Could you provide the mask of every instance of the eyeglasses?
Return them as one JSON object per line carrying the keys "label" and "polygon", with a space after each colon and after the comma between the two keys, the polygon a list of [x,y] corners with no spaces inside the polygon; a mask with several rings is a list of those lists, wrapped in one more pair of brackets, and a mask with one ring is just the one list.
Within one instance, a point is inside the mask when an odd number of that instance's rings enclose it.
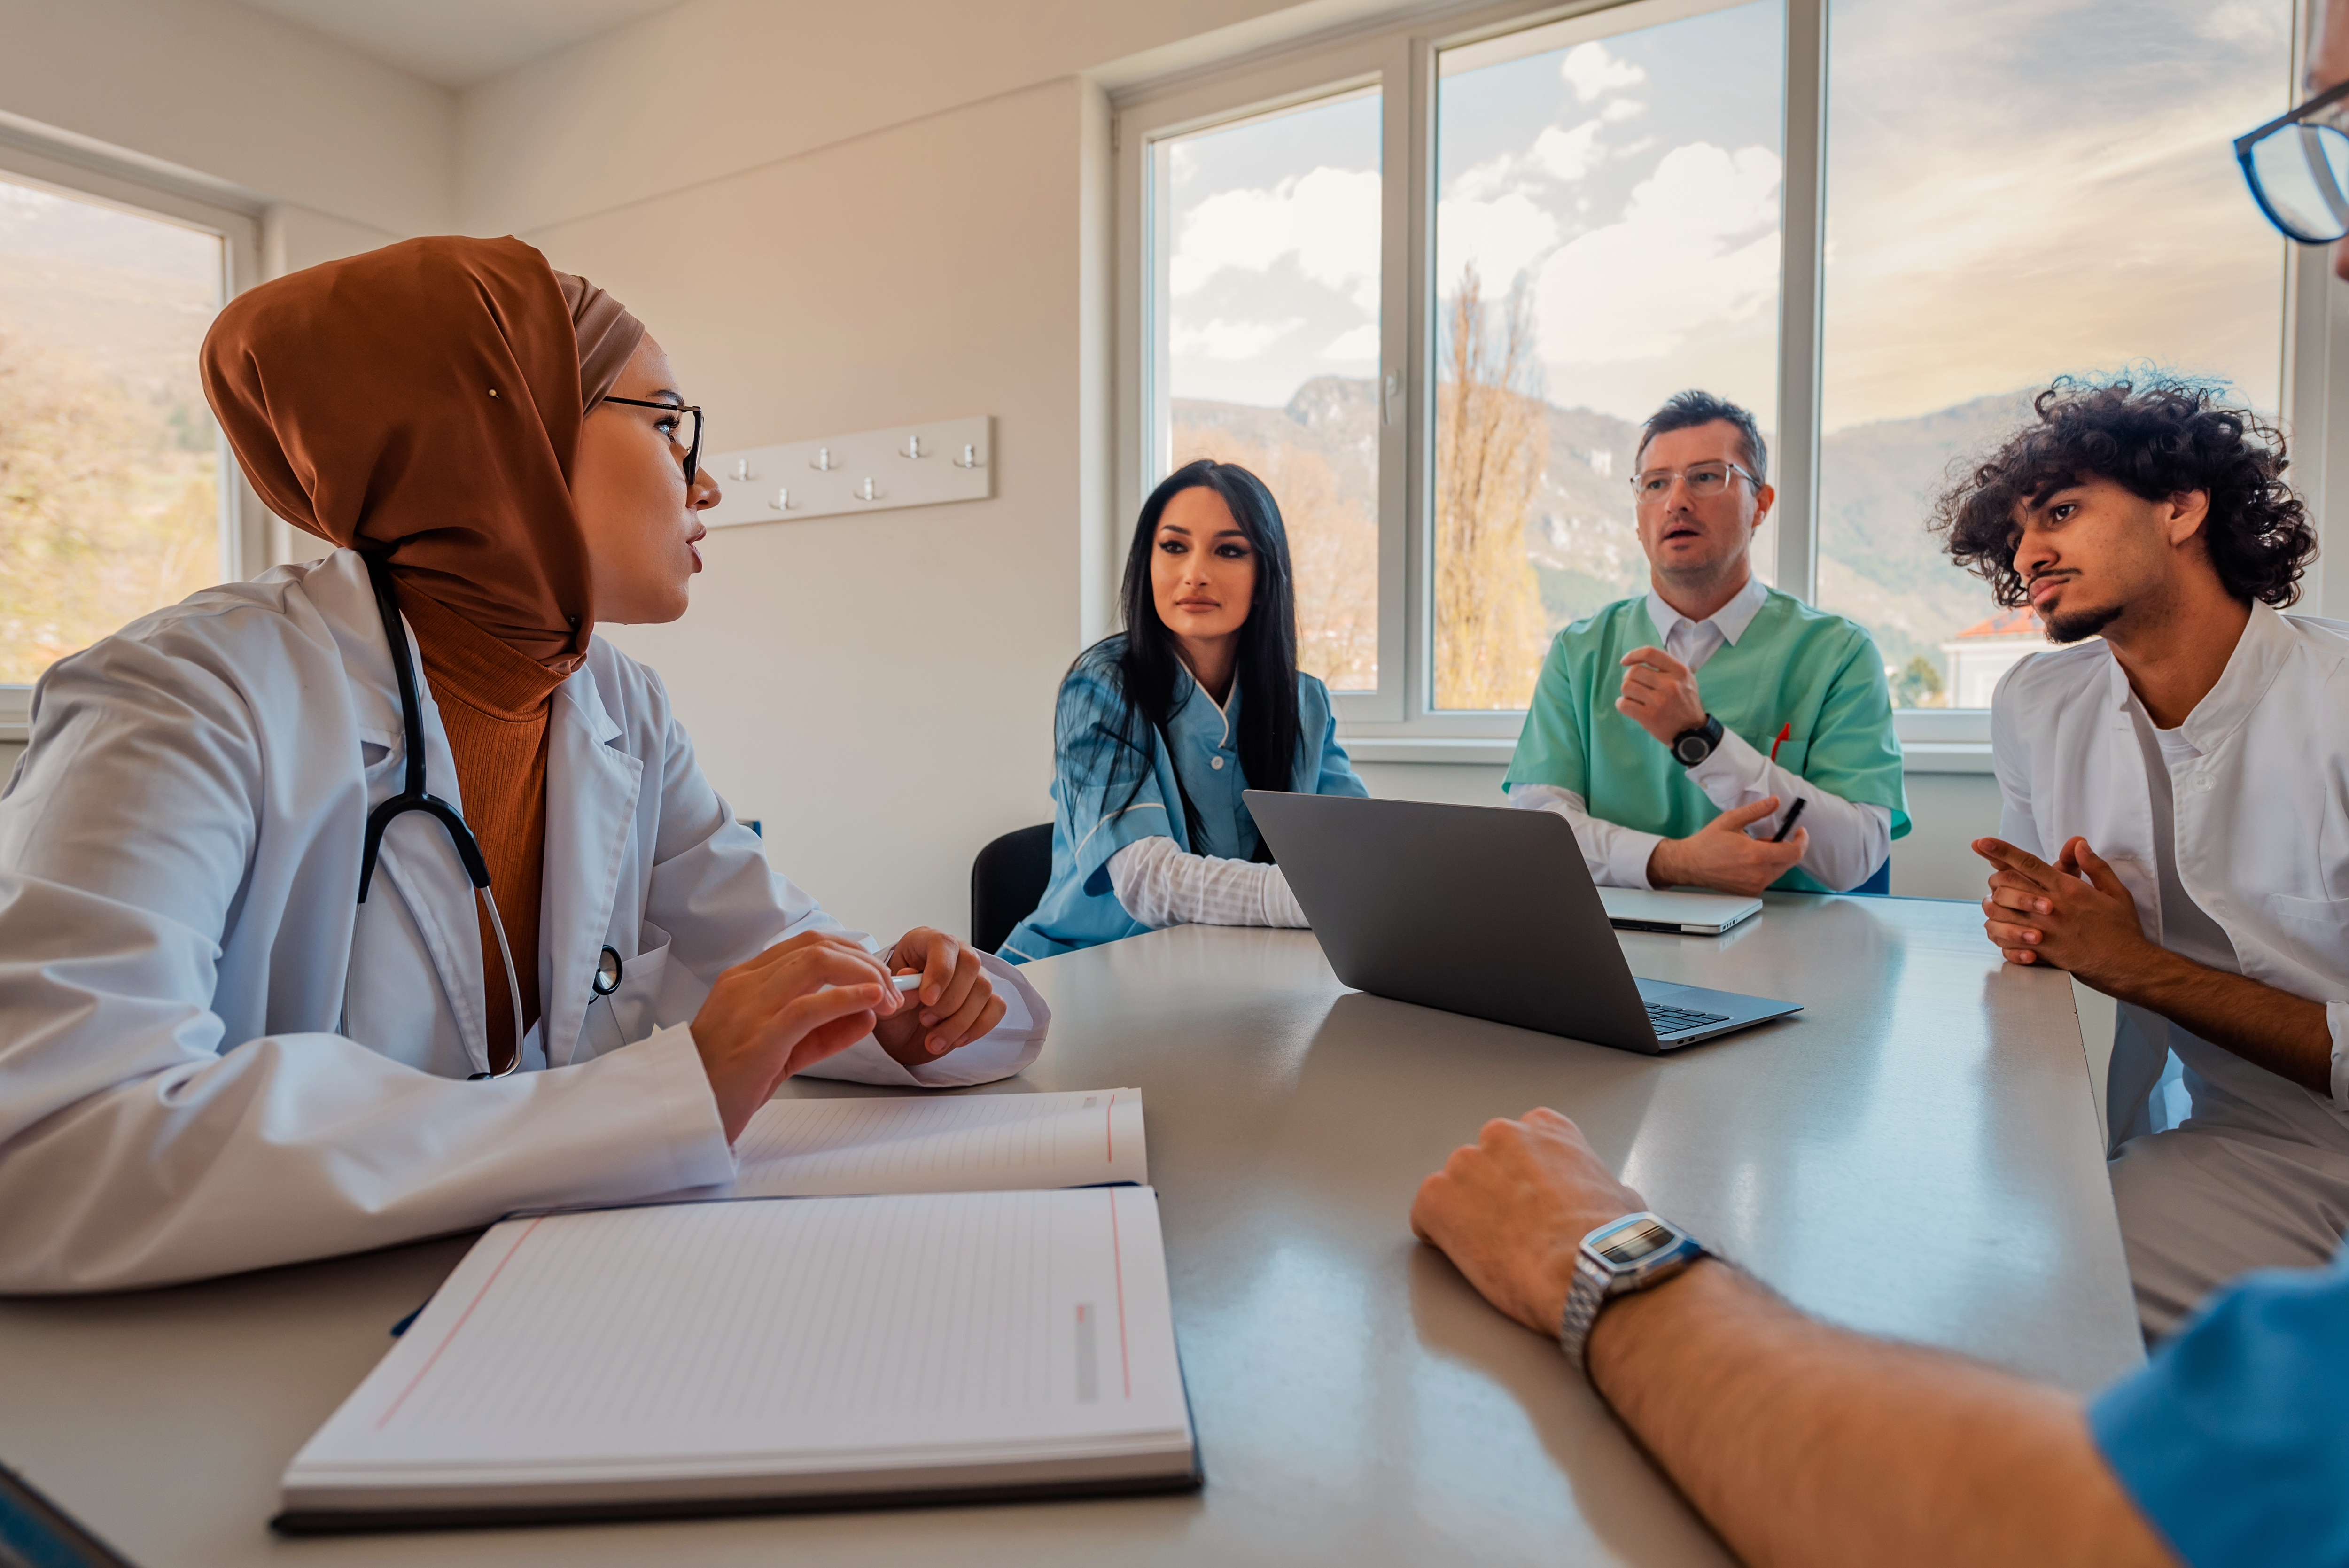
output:
{"label": "eyeglasses", "polygon": [[2272,121],[2234,140],[2234,150],[2256,201],[2269,220],[2290,238],[2309,244],[2329,243],[2349,236],[2349,135],[2337,125],[2313,123],[2311,118],[2349,98],[2349,82],[2341,83]]}
{"label": "eyeglasses", "polygon": [[[666,426],[668,438],[673,444],[684,449],[683,467],[686,481],[689,486],[697,475],[698,457],[701,443],[703,409],[698,407],[606,396],[602,402],[662,410],[678,418],[657,423]],[[690,440],[680,439],[678,433],[683,424],[682,416],[691,416],[692,424]]]}
{"label": "eyeglasses", "polygon": [[1761,482],[1754,474],[1735,464],[1724,461],[1708,461],[1680,469],[1659,469],[1642,471],[1630,479],[1637,504],[1642,508],[1661,504],[1677,480],[1684,484],[1691,497],[1700,500],[1716,496],[1726,490],[1732,475],[1743,476],[1758,490]]}

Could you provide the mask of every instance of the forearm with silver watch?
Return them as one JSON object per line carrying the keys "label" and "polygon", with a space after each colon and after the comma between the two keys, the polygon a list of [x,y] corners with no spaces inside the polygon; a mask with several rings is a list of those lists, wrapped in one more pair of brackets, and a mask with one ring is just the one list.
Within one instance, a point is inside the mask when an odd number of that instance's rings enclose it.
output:
{"label": "forearm with silver watch", "polygon": [[1587,1372],[1587,1344],[1591,1328],[1607,1303],[1619,1296],[1649,1289],[1679,1274],[1702,1257],[1715,1255],[1685,1231],[1652,1212],[1643,1211],[1628,1214],[1589,1232],[1582,1239],[1557,1332],[1562,1348],[1571,1364]]}

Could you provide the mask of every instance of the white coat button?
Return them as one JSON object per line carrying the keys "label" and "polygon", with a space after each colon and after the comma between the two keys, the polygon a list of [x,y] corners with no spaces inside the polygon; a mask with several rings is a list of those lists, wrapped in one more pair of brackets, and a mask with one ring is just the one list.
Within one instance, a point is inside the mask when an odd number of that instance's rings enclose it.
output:
{"label": "white coat button", "polygon": [[1221,770],[1224,766],[1224,759],[1219,756],[1211,758],[1211,769],[1215,770]]}

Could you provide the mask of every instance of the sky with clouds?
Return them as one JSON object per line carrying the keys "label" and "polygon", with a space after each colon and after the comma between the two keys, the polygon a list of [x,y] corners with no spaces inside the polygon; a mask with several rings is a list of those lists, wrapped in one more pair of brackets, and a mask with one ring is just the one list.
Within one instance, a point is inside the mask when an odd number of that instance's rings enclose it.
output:
{"label": "sky with clouds", "polygon": [[[2278,388],[2282,245],[2244,194],[2228,141],[2288,103],[2289,0],[1833,0],[1831,35],[1825,426],[1919,414],[2074,370],[2144,361],[2232,380],[2251,401],[2273,408]],[[1702,10],[1703,0],[1648,0],[1448,56],[1437,108],[1437,273],[1447,292],[1471,260],[1495,292],[1521,278],[1533,294],[1547,397],[1637,419],[1675,388],[1701,384],[1746,403],[1775,427],[1783,26],[1780,0]],[[1310,375],[1375,373],[1380,211],[1379,98],[1374,91],[1160,145],[1166,201],[1165,340],[1173,394],[1278,406]]]}
{"label": "sky with clouds", "polygon": [[1169,248],[1164,273],[1165,343],[1172,396],[1278,406],[1313,375],[1373,376],[1377,368],[1381,212],[1381,96],[1374,90],[1159,145],[1157,173],[1166,191]]}

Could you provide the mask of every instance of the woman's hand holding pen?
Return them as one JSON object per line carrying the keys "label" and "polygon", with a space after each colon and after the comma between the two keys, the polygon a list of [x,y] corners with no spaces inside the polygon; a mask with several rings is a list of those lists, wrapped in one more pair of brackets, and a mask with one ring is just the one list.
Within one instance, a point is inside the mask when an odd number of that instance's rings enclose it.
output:
{"label": "woman's hand holding pen", "polygon": [[893,988],[885,965],[854,940],[830,934],[804,932],[720,974],[692,1023],[692,1034],[730,1144],[781,1079],[844,1049],[877,1027],[890,1014],[911,1014]]}
{"label": "woman's hand holding pen", "polygon": [[946,934],[928,928],[916,928],[900,938],[888,959],[888,968],[895,974],[920,974],[920,985],[895,1016],[884,1018],[873,1032],[891,1057],[906,1066],[921,1066],[989,1033],[1007,1013],[1006,1003],[993,990],[976,949]]}

